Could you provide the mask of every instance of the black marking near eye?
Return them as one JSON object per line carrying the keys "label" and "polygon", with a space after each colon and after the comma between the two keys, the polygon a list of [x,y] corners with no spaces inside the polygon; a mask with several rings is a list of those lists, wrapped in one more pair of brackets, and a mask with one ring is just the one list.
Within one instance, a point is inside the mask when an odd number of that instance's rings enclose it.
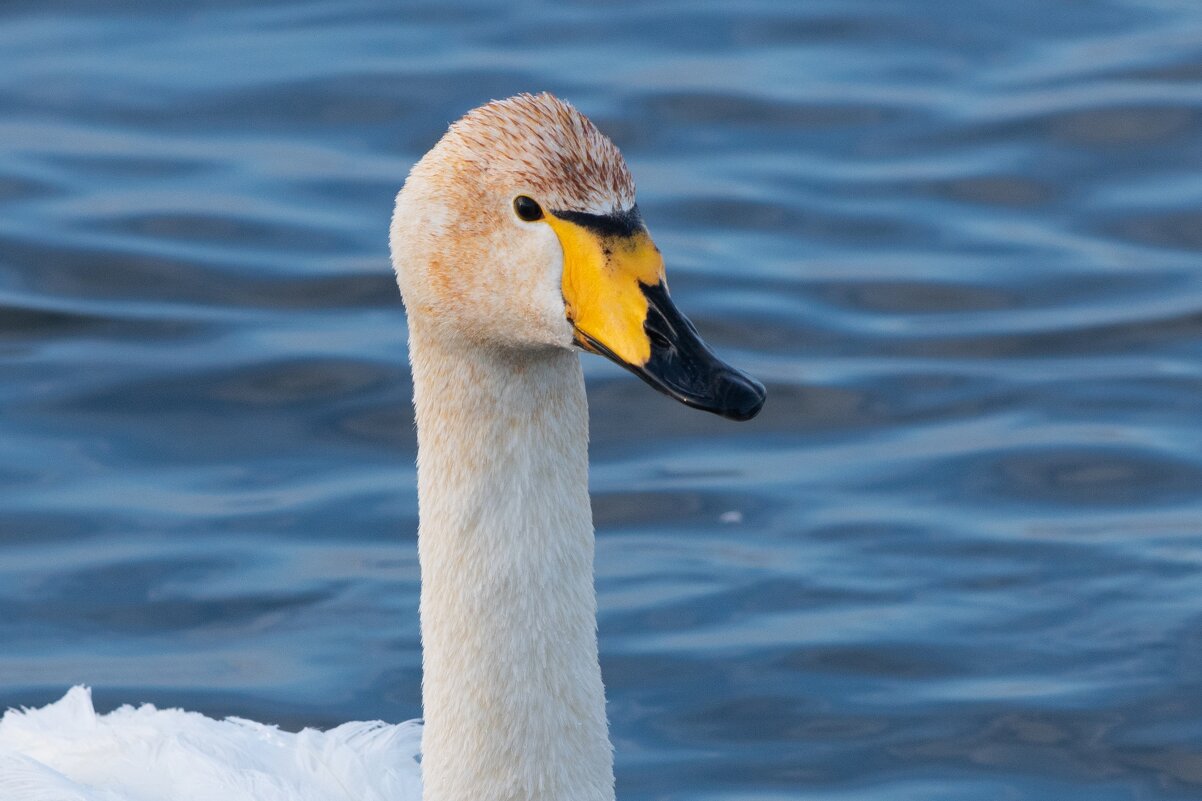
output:
{"label": "black marking near eye", "polygon": [[644,230],[644,225],[637,204],[626,211],[605,215],[574,211],[553,211],[554,215],[559,218],[586,228],[603,237],[616,237],[629,238]]}
{"label": "black marking near eye", "polygon": [[522,220],[530,222],[542,219],[544,215],[543,211],[537,202],[527,196],[523,195],[515,198],[514,203],[515,212]]}

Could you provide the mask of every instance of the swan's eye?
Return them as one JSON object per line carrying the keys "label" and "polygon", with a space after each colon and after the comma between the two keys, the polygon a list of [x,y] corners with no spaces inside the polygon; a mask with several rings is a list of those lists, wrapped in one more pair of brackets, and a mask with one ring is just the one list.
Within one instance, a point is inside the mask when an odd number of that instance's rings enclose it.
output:
{"label": "swan's eye", "polygon": [[543,211],[537,202],[525,195],[514,198],[514,208],[516,213],[519,218],[525,221],[535,221],[543,218]]}

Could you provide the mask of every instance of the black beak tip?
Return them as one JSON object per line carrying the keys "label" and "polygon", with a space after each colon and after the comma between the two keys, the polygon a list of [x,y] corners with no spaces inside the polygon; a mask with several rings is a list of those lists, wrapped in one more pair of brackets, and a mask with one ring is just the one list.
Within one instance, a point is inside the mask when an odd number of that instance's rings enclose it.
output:
{"label": "black beak tip", "polygon": [[700,338],[694,326],[677,310],[667,293],[666,286],[661,282],[654,285],[641,285],[648,302],[648,311],[644,326],[652,345],[649,357],[642,363],[636,365],[624,360],[598,340],[577,329],[577,335],[594,351],[610,359],[634,373],[655,389],[691,407],[709,412],[734,421],[749,421],[759,413],[765,403],[766,391],[760,382],[719,359]]}
{"label": "black beak tip", "polygon": [[737,421],[745,421],[753,418],[761,411],[766,399],[766,390],[760,382],[745,374],[732,370],[722,377],[721,385],[715,395],[717,401],[715,411],[722,416]]}

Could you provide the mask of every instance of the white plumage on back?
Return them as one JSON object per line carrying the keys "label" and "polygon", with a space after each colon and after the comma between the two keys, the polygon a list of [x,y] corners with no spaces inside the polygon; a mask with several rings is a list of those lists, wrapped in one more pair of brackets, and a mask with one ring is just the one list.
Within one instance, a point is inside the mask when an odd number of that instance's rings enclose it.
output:
{"label": "white plumage on back", "polygon": [[160,710],[150,705],[122,707],[106,715],[96,715],[88,688],[74,687],[59,701],[37,710],[9,711],[0,722],[0,799],[7,801],[244,801],[419,801],[422,794],[417,758],[422,728],[416,721],[393,725],[376,722],[347,723],[325,732],[309,729],[296,733],[241,719],[214,720],[196,713],[174,709]]}

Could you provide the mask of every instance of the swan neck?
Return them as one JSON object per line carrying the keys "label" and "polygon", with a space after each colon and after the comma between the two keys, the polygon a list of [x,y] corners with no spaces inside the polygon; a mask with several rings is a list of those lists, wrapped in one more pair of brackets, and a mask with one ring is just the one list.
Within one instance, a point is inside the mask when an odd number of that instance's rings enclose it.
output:
{"label": "swan neck", "polygon": [[587,409],[579,358],[571,351],[494,349],[440,339],[434,330],[411,318],[410,346],[418,433],[419,551],[422,575],[421,608],[424,720],[422,771],[424,801],[613,801],[613,767],[597,653],[592,521],[587,488]]}

